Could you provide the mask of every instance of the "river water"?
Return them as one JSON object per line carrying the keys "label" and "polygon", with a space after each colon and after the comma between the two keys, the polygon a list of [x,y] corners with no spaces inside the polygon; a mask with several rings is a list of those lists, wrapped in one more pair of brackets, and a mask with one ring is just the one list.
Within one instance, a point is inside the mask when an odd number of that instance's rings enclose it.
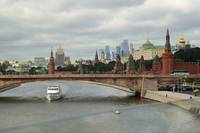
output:
{"label": "river water", "polygon": [[[41,81],[26,83],[13,89],[0,93],[0,132],[5,133],[44,133],[42,132],[51,133],[200,133],[200,120],[194,115],[184,110],[169,104],[164,104],[152,101],[136,98],[125,92],[108,87],[76,81],[68,81],[57,80],[53,81]],[[50,85],[60,85],[63,90],[63,99],[51,103],[45,100],[46,88]],[[119,110],[121,113],[120,115],[114,114],[115,110]]]}

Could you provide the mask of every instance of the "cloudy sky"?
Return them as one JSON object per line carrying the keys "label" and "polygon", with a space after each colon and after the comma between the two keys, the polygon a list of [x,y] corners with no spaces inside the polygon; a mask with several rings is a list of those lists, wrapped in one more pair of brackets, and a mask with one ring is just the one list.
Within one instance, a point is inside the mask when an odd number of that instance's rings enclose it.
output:
{"label": "cloudy sky", "polygon": [[0,0],[0,60],[6,59],[9,60],[15,59],[22,60],[31,60],[36,56],[40,56],[49,57],[51,47],[55,50],[60,44],[64,48],[66,55],[69,55],[73,59],[82,57],[85,58],[93,58],[96,49],[104,48],[105,45],[109,45],[114,49],[122,40],[127,39],[134,44],[134,47],[138,48],[149,37],[155,45],[164,45],[165,39],[166,28],[169,27],[171,35],[172,44],[175,44],[180,36],[183,36],[193,44],[198,44],[200,40],[200,0],[118,0]]}

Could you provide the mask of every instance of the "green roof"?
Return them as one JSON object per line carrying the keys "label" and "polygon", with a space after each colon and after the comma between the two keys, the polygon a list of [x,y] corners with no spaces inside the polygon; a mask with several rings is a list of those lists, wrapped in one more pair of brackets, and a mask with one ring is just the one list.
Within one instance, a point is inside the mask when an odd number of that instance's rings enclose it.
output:
{"label": "green roof", "polygon": [[154,49],[155,48],[153,44],[152,44],[150,40],[147,40],[142,46],[142,48],[146,50],[149,49]]}
{"label": "green roof", "polygon": [[165,48],[165,46],[157,45],[153,47],[156,47],[154,48],[160,49]]}

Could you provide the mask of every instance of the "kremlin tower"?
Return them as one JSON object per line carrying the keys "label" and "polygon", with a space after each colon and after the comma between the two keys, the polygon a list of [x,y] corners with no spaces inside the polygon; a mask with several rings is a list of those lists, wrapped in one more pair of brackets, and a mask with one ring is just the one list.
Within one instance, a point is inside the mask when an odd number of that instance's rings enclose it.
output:
{"label": "kremlin tower", "polygon": [[97,64],[99,62],[97,50],[95,56],[94,64]]}
{"label": "kremlin tower", "polygon": [[54,74],[55,72],[55,64],[53,55],[53,51],[51,49],[51,56],[49,60],[48,67],[48,74]]}
{"label": "kremlin tower", "polygon": [[173,55],[171,51],[171,47],[170,40],[169,30],[167,28],[166,42],[165,46],[165,50],[162,57],[163,57],[162,62],[162,68],[163,66],[162,74],[168,75],[172,73],[171,72],[173,71],[173,63],[174,63],[173,59]]}

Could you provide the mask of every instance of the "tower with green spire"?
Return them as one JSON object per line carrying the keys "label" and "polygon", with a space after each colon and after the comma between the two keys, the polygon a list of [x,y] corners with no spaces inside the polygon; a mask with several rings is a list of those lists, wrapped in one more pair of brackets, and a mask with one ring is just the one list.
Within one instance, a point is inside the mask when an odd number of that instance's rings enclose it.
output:
{"label": "tower with green spire", "polygon": [[136,72],[136,65],[134,60],[132,54],[130,54],[129,57],[127,64],[126,73],[129,74],[135,74]]}
{"label": "tower with green spire", "polygon": [[124,70],[123,65],[121,62],[121,58],[120,55],[117,55],[116,58],[116,62],[114,67],[112,71],[115,73],[123,73]]}
{"label": "tower with green spire", "polygon": [[165,50],[162,56],[162,74],[168,75],[172,73],[171,72],[173,71],[174,62],[173,59],[173,55],[171,51],[170,36],[169,31],[167,28],[166,41],[165,46]]}
{"label": "tower with green spire", "polygon": [[95,59],[94,64],[95,64],[99,62],[98,55],[98,53],[96,49]]}
{"label": "tower with green spire", "polygon": [[55,64],[53,54],[53,50],[51,48],[51,54],[48,65],[48,74],[54,74],[55,72]]}
{"label": "tower with green spire", "polygon": [[171,53],[171,48],[170,39],[169,30],[167,29],[166,39],[165,48],[166,51],[170,51]]}
{"label": "tower with green spire", "polygon": [[54,58],[53,55],[53,50],[51,48],[51,57],[49,58]]}

